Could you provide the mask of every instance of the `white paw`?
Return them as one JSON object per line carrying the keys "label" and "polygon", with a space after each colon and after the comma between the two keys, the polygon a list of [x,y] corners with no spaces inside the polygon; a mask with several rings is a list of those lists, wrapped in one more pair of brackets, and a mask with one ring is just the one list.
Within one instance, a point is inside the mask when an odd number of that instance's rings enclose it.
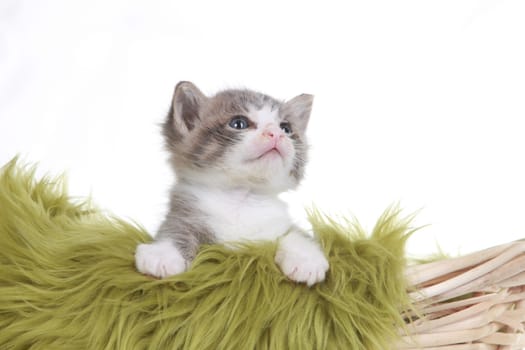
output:
{"label": "white paw", "polygon": [[188,263],[173,243],[169,241],[156,241],[149,244],[139,244],[136,250],[135,257],[136,267],[139,272],[161,278],[164,278],[184,272],[188,268]]}
{"label": "white paw", "polygon": [[324,280],[329,267],[329,263],[319,245],[311,239],[300,234],[292,233],[282,238],[280,242],[276,253],[275,260],[281,270],[287,277],[296,282],[306,283],[309,286]]}

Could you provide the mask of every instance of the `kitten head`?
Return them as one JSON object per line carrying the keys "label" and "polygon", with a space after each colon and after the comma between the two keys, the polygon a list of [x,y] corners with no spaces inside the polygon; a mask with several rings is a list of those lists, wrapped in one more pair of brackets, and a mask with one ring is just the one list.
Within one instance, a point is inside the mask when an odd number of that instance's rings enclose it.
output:
{"label": "kitten head", "polygon": [[163,126],[163,131],[174,168],[180,181],[224,188],[241,188],[263,193],[276,193],[296,187],[303,176],[306,159],[307,148],[305,133],[312,106],[313,96],[305,94],[296,97],[284,103],[264,94],[248,90],[225,90],[211,97],[205,96],[196,86],[189,82],[180,82],[175,89],[169,114]]}

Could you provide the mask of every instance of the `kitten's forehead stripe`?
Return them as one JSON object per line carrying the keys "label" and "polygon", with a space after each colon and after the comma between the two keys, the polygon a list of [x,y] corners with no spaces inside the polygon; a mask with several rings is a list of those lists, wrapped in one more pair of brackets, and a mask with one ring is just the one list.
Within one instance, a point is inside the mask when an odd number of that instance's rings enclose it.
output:
{"label": "kitten's forehead stripe", "polygon": [[278,112],[272,110],[270,105],[265,105],[265,106],[259,109],[253,109],[255,108],[250,109],[249,114],[254,117],[254,118],[259,126],[264,127],[269,124],[274,123],[278,123],[280,118]]}
{"label": "kitten's forehead stripe", "polygon": [[250,107],[253,106],[257,109],[261,109],[265,106],[270,106],[272,110],[278,108],[281,104],[281,102],[267,95],[249,90],[237,90],[233,89],[223,91],[214,96],[213,99],[225,104],[225,109],[228,111],[239,111],[248,112]]}

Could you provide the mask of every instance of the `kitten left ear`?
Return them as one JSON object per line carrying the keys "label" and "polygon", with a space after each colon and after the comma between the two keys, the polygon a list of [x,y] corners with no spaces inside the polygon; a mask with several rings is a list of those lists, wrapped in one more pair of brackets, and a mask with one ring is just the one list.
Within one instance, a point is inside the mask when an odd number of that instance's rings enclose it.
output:
{"label": "kitten left ear", "polygon": [[305,131],[309,120],[312,108],[314,96],[309,94],[301,94],[286,102],[281,106],[280,110],[281,116],[285,119],[290,121],[295,129],[301,132]]}

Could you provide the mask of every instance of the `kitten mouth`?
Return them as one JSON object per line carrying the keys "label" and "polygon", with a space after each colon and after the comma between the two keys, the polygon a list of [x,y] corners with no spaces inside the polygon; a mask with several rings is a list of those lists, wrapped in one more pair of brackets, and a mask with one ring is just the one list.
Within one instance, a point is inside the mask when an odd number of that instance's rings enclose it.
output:
{"label": "kitten mouth", "polygon": [[262,160],[262,159],[278,157],[282,159],[284,157],[283,156],[276,146],[270,149],[265,151],[261,154],[253,159],[251,160],[253,161]]}

